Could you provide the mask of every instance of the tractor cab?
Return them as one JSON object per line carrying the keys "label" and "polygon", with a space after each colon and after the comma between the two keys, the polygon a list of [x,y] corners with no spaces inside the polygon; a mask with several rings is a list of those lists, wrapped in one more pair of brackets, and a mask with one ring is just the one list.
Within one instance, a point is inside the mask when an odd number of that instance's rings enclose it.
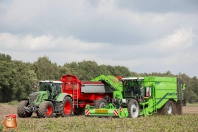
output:
{"label": "tractor cab", "polygon": [[62,88],[62,82],[60,81],[40,81],[39,84],[39,91],[47,91],[49,95],[50,98],[52,99],[56,97],[60,92],[61,94]]}
{"label": "tractor cab", "polygon": [[127,78],[122,78],[123,88],[123,94],[124,98],[131,98],[138,99],[143,98],[145,93],[144,89],[144,85],[143,84],[144,79],[142,76],[141,78],[137,77],[131,77]]}

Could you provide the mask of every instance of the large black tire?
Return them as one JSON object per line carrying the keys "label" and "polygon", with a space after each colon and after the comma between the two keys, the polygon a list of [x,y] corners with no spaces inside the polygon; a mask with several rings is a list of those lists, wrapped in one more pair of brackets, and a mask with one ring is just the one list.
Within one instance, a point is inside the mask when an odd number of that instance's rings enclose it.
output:
{"label": "large black tire", "polygon": [[108,103],[106,99],[102,98],[100,99],[95,101],[95,108],[104,108],[107,104],[108,106]]}
{"label": "large black tire", "polygon": [[74,115],[85,115],[85,108],[76,108],[75,112],[74,110]]}
{"label": "large black tire", "polygon": [[128,115],[129,113],[128,117],[131,118],[137,118],[139,115],[140,110],[139,105],[139,104],[135,99],[131,99],[128,104]]}
{"label": "large black tire", "polygon": [[51,101],[45,101],[41,102],[41,104],[39,106],[37,114],[39,118],[52,118],[53,116],[54,111],[53,104]]}
{"label": "large black tire", "polygon": [[73,111],[73,103],[71,98],[67,96],[66,96],[62,102],[61,101],[60,108],[60,115],[63,117],[71,116]]}
{"label": "large black tire", "polygon": [[169,100],[162,108],[160,113],[163,115],[168,114],[168,115],[173,114],[177,114],[176,104],[171,100]]}
{"label": "large black tire", "polygon": [[26,112],[24,106],[27,106],[29,101],[27,100],[23,100],[19,102],[17,109],[17,113],[18,117],[24,118],[29,117],[33,116],[32,115],[32,113],[30,113]]}

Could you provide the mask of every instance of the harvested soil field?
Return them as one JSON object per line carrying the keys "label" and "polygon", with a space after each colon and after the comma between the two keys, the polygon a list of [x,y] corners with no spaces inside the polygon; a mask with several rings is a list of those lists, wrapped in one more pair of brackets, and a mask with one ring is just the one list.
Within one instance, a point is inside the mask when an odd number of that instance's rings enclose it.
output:
{"label": "harvested soil field", "polygon": [[198,114],[198,106],[186,106],[182,108],[183,115],[184,114]]}
{"label": "harvested soil field", "polygon": [[17,114],[17,105],[12,105],[4,104],[0,104],[0,121],[3,120],[5,115],[13,114]]}
{"label": "harvested soil field", "polygon": [[[39,119],[35,116],[36,114],[31,117],[33,118],[18,118],[17,121],[19,122],[18,126],[19,132],[23,132],[25,131],[32,132],[39,131],[37,132],[44,131],[56,131],[65,132],[88,131],[99,131],[103,132],[122,131],[130,132],[151,131],[151,132],[158,131],[173,131],[177,132],[186,131],[198,131],[198,125],[197,127],[198,117],[198,105],[191,105],[183,107],[183,115],[179,116],[152,116],[142,117],[133,120],[129,118],[120,119],[118,118],[99,118],[95,117],[89,118],[82,115],[83,116],[76,116],[65,118],[43,118]],[[3,121],[5,115],[13,114],[17,114],[17,105],[0,104],[0,122]],[[3,125],[0,125],[0,131],[3,131],[4,128]]]}
{"label": "harvested soil field", "polygon": [[[0,104],[0,121],[3,120],[5,115],[13,114],[17,114],[17,105],[12,105],[4,104]],[[198,106],[184,106],[183,109],[183,114],[198,114]],[[35,118],[34,114],[33,115]]]}

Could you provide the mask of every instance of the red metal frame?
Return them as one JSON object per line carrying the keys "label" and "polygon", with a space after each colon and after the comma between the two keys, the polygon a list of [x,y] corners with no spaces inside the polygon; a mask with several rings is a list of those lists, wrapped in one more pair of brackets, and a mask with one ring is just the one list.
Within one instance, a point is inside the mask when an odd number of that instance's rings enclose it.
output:
{"label": "red metal frame", "polygon": [[[85,93],[81,92],[82,88],[82,85],[87,84],[89,84],[100,85],[104,83],[100,82],[84,81],[79,80],[75,75],[68,74],[61,77],[61,81],[63,82],[62,88],[62,92],[67,93],[71,95],[72,95],[73,100],[74,104],[74,111],[76,107],[84,108],[87,104],[93,105],[95,104],[94,101],[103,98],[107,95],[112,99],[113,95],[113,93]],[[78,100],[78,104],[77,102]]]}

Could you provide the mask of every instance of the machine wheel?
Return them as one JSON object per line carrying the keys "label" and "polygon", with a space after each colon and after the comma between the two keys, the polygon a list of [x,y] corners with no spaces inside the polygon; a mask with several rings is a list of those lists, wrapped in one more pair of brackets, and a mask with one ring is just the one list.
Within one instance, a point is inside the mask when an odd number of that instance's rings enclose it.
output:
{"label": "machine wheel", "polygon": [[67,98],[66,96],[62,102],[61,101],[60,108],[60,114],[62,117],[71,116],[72,114],[73,108],[73,104],[71,98],[67,96]]}
{"label": "machine wheel", "polygon": [[139,110],[140,112],[139,107],[139,106],[138,102],[134,99],[131,99],[128,104],[128,110],[129,116],[127,117],[133,118],[137,118],[139,115]]}
{"label": "machine wheel", "polygon": [[104,108],[107,104],[108,106],[108,103],[106,99],[102,98],[100,99],[95,101],[95,108]]}
{"label": "machine wheel", "polygon": [[168,115],[172,114],[176,114],[176,107],[175,103],[171,100],[170,100],[162,107],[161,114],[163,115],[168,114]]}
{"label": "machine wheel", "polygon": [[17,111],[18,117],[24,118],[29,117],[33,116],[32,115],[32,113],[30,113],[26,112],[24,106],[27,106],[29,101],[27,100],[24,100],[20,101],[20,103],[18,105]]}
{"label": "machine wheel", "polygon": [[76,108],[76,112],[75,110],[74,115],[85,115],[85,108]]}
{"label": "machine wheel", "polygon": [[39,118],[46,118],[44,117],[49,118],[53,117],[54,110],[53,105],[54,104],[50,101],[43,101],[39,106],[38,110],[38,114],[37,114]]}

